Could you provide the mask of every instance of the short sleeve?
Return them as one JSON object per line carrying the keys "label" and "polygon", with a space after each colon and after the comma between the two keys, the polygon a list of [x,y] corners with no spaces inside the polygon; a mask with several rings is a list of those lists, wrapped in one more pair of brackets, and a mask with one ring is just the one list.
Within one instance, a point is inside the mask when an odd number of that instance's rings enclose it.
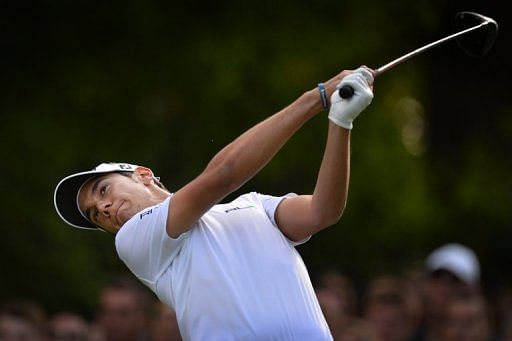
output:
{"label": "short sleeve", "polygon": [[[275,213],[280,203],[287,198],[295,197],[298,195],[295,193],[290,193],[279,197],[261,194],[258,194],[263,207],[267,215],[272,222],[275,227],[279,229],[279,227],[275,219]],[[296,246],[304,243],[308,241],[311,237],[309,237],[303,240],[296,242],[290,240],[285,236],[289,241],[292,245]]]}
{"label": "short sleeve", "polygon": [[147,208],[134,216],[124,225],[117,234],[115,239],[116,249],[120,258],[126,265],[140,280],[153,289],[157,280],[168,267],[179,252],[184,242],[188,236],[188,232],[181,234],[178,238],[174,239],[168,236],[166,229],[167,219],[171,196],[160,204]]}

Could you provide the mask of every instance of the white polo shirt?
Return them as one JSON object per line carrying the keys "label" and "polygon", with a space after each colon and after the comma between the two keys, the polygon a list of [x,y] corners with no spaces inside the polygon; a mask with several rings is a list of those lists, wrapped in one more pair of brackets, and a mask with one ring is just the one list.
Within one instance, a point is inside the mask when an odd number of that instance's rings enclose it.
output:
{"label": "white polo shirt", "polygon": [[286,197],[275,197],[253,193],[239,197],[231,203],[215,205],[187,232],[175,240],[166,234],[166,223],[171,196],[159,204],[144,210],[130,219],[116,235],[116,248],[119,255],[131,271],[163,301],[175,310],[181,334],[184,340],[333,340],[320,308],[306,268],[293,242],[287,239],[276,226],[274,215],[277,205]]}

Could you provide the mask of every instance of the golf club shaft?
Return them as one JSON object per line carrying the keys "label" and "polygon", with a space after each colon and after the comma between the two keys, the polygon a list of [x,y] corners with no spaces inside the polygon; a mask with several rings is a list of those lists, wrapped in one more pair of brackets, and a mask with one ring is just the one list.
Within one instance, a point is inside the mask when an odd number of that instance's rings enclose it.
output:
{"label": "golf club shaft", "polygon": [[[477,25],[458,32],[438,40],[419,48],[396,59],[374,70],[374,78],[387,71],[399,64],[417,55],[441,44],[452,40],[468,33],[479,29],[489,24],[489,20]],[[352,87],[348,85],[345,85],[339,89],[339,93],[342,98],[349,98],[353,96],[354,91]]]}
{"label": "golf club shaft", "polygon": [[374,77],[376,77],[381,74],[391,69],[397,65],[419,54],[439,45],[459,37],[475,30],[479,29],[484,26],[488,24],[488,22],[484,22],[480,24],[469,28],[433,42],[417,49],[390,62],[382,66],[375,70]]}

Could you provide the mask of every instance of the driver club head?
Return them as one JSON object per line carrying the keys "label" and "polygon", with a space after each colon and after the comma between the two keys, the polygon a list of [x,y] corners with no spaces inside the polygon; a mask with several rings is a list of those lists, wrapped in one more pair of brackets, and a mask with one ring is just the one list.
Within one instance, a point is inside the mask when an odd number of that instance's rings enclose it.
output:
{"label": "driver club head", "polygon": [[460,37],[457,40],[459,47],[467,54],[474,57],[482,57],[488,52],[493,45],[497,37],[498,31],[498,24],[493,19],[474,12],[463,11],[456,14],[455,21],[456,30],[460,30],[486,23],[481,28]]}

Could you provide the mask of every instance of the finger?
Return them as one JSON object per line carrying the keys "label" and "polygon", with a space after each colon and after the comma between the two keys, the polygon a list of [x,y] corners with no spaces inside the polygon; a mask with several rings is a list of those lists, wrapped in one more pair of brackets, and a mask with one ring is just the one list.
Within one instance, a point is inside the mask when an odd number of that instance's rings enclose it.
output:
{"label": "finger", "polygon": [[356,69],[355,73],[357,73],[362,74],[368,83],[368,84],[372,84],[374,80],[374,76],[372,71],[370,69],[363,67],[359,67],[361,68]]}
{"label": "finger", "polygon": [[368,71],[371,72],[372,75],[375,76],[375,72],[377,72],[375,70],[365,65],[361,65],[360,68],[363,68]]}

